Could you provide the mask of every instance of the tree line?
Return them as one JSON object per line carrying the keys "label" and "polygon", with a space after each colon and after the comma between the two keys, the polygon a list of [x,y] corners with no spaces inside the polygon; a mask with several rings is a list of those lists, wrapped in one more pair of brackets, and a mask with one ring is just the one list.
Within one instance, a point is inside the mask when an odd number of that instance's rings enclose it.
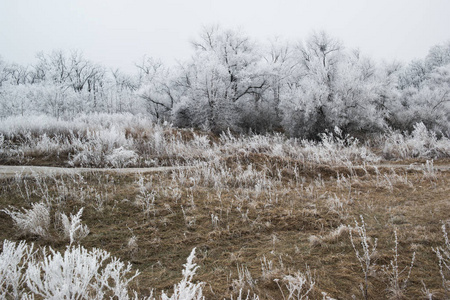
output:
{"label": "tree line", "polygon": [[355,49],[347,49],[340,40],[324,32],[314,32],[302,42],[291,42],[278,38],[260,43],[241,31],[212,26],[204,28],[192,43],[193,52],[190,59],[169,67],[157,59],[145,57],[136,67],[134,74],[127,74],[118,69],[110,70],[85,58],[80,51],[64,52],[38,53],[34,64],[25,66],[0,60],[0,118],[16,115],[45,114],[60,118],[70,119],[80,114],[94,112],[145,114],[157,121],[168,121],[179,127],[195,127],[219,132],[229,129],[238,132],[264,132],[282,131],[290,136],[315,139],[320,133],[338,126],[344,132],[353,134],[382,132],[389,129],[410,131],[417,122],[423,122],[428,128],[450,137],[450,42],[432,47],[425,58],[403,64],[396,62],[377,62]]}

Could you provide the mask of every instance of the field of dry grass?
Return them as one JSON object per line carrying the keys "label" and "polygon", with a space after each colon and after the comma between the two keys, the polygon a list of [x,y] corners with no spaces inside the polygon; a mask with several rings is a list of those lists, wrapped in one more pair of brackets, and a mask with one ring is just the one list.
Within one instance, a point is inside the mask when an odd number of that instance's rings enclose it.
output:
{"label": "field of dry grass", "polygon": [[[152,294],[157,297],[164,291],[169,294],[182,277],[181,271],[192,249],[196,249],[194,262],[199,266],[192,281],[201,283],[205,299],[275,299],[387,299],[444,299],[450,297],[450,246],[446,233],[449,226],[450,140],[438,138],[419,123],[411,134],[391,133],[363,144],[336,129],[334,133],[324,133],[318,142],[291,140],[279,134],[263,136],[236,136],[229,132],[218,136],[191,130],[180,130],[129,117],[113,122],[112,116],[54,125],[51,121],[22,124],[15,122],[0,124],[0,161],[5,164],[87,167],[76,172],[48,173],[24,171],[0,177],[0,241],[24,241],[39,248],[48,247],[64,253],[69,245],[104,249],[141,272],[127,287],[141,298]],[[97,168],[156,167],[172,166],[151,171],[121,172]],[[22,281],[23,292],[27,293],[29,286]],[[0,291],[10,293],[0,281]]]}
{"label": "field of dry grass", "polygon": [[[90,233],[80,242],[85,248],[98,247],[131,264],[142,273],[130,283],[140,295],[148,295],[151,289],[169,291],[181,278],[181,271],[188,255],[196,247],[196,262],[200,267],[193,281],[206,282],[203,292],[207,299],[236,298],[240,290],[256,294],[262,299],[288,299],[288,285],[305,278],[303,293],[312,287],[308,295],[312,299],[322,299],[324,293],[336,299],[365,298],[359,286],[367,284],[368,299],[404,298],[417,299],[426,297],[425,288],[433,294],[433,299],[442,299],[446,297],[435,249],[445,244],[441,225],[449,223],[450,171],[438,171],[426,165],[426,160],[399,162],[409,164],[416,162],[419,168],[378,168],[375,162],[365,165],[363,161],[344,164],[303,160],[285,156],[269,155],[263,151],[235,151],[230,150],[192,169],[136,174],[124,174],[92,171],[73,175],[56,175],[49,177],[26,175],[0,179],[0,207],[31,208],[31,203],[44,202],[50,206],[51,225],[47,237],[17,231],[10,216],[0,211],[0,238],[14,241],[23,240],[63,251],[69,242],[60,235],[60,213],[74,214],[84,207],[82,223],[89,227]],[[363,252],[362,239],[358,232],[364,221],[370,253],[367,280],[355,251]],[[407,285],[401,285],[408,275],[413,253],[415,257]],[[395,259],[395,231],[398,237],[398,260]],[[436,160],[433,165],[448,164],[447,160]],[[390,268],[393,261],[400,274],[395,278],[395,269]],[[351,229],[354,247],[350,238]]]}

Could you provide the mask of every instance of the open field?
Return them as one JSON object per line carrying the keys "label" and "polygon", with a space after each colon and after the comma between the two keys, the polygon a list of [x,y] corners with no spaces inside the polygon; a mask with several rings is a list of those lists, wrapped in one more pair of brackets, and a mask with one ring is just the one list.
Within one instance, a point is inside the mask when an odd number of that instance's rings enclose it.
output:
{"label": "open field", "polygon": [[[67,173],[20,172],[0,178],[0,240],[18,241],[23,239],[37,247],[47,247],[64,252],[69,243],[79,244],[88,249],[95,247],[108,251],[111,255],[131,264],[140,274],[127,285],[141,297],[149,295],[152,288],[156,297],[164,290],[169,294],[182,277],[181,271],[191,250],[196,247],[194,262],[199,266],[192,281],[203,282],[203,295],[208,299],[239,298],[239,292],[264,299],[300,299],[303,294],[312,299],[323,299],[325,293],[330,297],[340,299],[360,298],[377,299],[425,298],[431,294],[434,300],[448,298],[448,257],[448,250],[442,225],[449,227],[450,185],[449,161],[442,150],[420,153],[442,153],[435,161],[425,155],[410,158],[402,151],[403,158],[388,162],[374,150],[346,137],[327,135],[318,143],[295,144],[276,136],[234,137],[230,134],[218,138],[180,132],[174,136],[187,136],[176,141],[168,137],[160,140],[169,150],[174,144],[190,156],[181,163],[181,158],[161,153],[163,165],[173,165],[172,169],[140,169],[135,172],[118,172],[113,170],[85,169]],[[40,202],[48,213],[48,225],[42,234],[20,228],[10,216],[34,209]],[[82,208],[81,222],[90,232],[73,239],[64,234],[63,216],[75,215]],[[31,163],[36,156],[35,150],[28,148],[29,157],[20,158]],[[440,270],[437,249],[444,255]],[[54,165],[64,165],[64,155]],[[4,147],[3,158],[10,151]],[[176,167],[196,164],[191,168]],[[50,158],[45,165],[52,165]]]}
{"label": "open field", "polygon": [[[259,1],[216,2],[162,1],[109,1],[107,6],[81,0],[67,7],[43,0],[35,3],[0,5],[0,20],[12,23],[0,35],[0,85],[0,299],[20,300],[222,300],[450,299],[450,45],[450,41],[430,45],[449,36],[450,20],[445,14],[450,4],[407,1],[385,4],[297,1],[266,3]],[[196,36],[187,32],[201,24]],[[351,41],[347,46],[335,33]],[[250,25],[252,36],[245,31],[244,24]],[[365,43],[354,49],[358,38]]]}

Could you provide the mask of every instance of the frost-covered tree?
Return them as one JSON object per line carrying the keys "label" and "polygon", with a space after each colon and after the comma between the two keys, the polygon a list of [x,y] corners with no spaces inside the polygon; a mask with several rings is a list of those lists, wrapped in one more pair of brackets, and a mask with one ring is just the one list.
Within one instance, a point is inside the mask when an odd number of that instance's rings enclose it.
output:
{"label": "frost-covered tree", "polygon": [[384,111],[381,107],[383,86],[383,76],[378,74],[377,67],[373,61],[365,57],[358,51],[345,51],[340,41],[323,32],[312,34],[305,42],[297,48],[295,59],[298,65],[290,79],[289,87],[280,104],[284,114],[283,124],[290,135],[318,139],[318,134],[336,126],[342,128],[344,132],[365,131],[372,131],[382,127]]}
{"label": "frost-covered tree", "polygon": [[128,112],[135,113],[140,110],[138,103],[139,101],[136,91],[139,87],[139,81],[137,76],[127,74],[118,69],[110,71],[110,76],[105,76],[102,87],[104,102],[104,108],[101,110],[110,113],[121,113]]}
{"label": "frost-covered tree", "polygon": [[280,109],[280,103],[282,98],[292,82],[290,80],[297,64],[293,58],[293,49],[290,43],[277,37],[270,40],[269,43],[261,47],[260,55],[262,55],[262,59],[258,62],[256,72],[261,79],[263,79],[264,84],[259,90],[257,94],[251,100],[240,103],[239,108],[241,116],[240,126],[246,131],[251,130],[258,133],[267,132],[280,129],[281,124],[282,112]]}
{"label": "frost-covered tree", "polygon": [[419,88],[420,86],[426,78],[428,70],[423,60],[414,60],[407,66],[399,76],[398,82],[400,89],[406,89],[412,87]]}
{"label": "frost-covered tree", "polygon": [[434,46],[430,49],[428,54],[425,59],[426,66],[430,69],[432,69],[450,64],[450,41],[447,41],[449,42],[440,45],[436,45]]}
{"label": "frost-covered tree", "polygon": [[334,85],[337,73],[337,64],[340,60],[342,56],[342,47],[341,43],[324,32],[314,33],[303,44],[298,46],[296,50],[295,58],[300,66],[295,74],[294,89],[290,90],[291,95],[285,98],[282,104],[284,113],[284,126],[291,135],[300,136],[314,137],[326,128],[330,127],[331,121],[327,116],[333,107],[334,93]]}
{"label": "frost-covered tree", "polygon": [[278,38],[265,43],[258,43],[240,31],[213,26],[204,28],[192,43],[194,53],[190,59],[169,68],[156,59],[145,58],[139,63],[135,74],[127,74],[118,69],[109,71],[84,57],[80,51],[54,51],[47,54],[39,53],[35,64],[27,66],[4,62],[0,57],[0,117],[15,115],[46,114],[59,118],[72,118],[79,114],[93,112],[145,114],[158,121],[171,121],[175,126],[208,128],[217,133],[229,128],[239,132],[255,132],[260,133],[283,130],[291,136],[317,139],[320,133],[338,126],[345,133],[358,133],[377,132],[389,128],[411,131],[415,123],[422,122],[429,128],[443,134],[450,134],[450,83],[450,42],[432,47],[426,57],[411,62],[403,66],[397,63],[378,64],[358,51],[345,48],[339,40],[324,32],[313,33],[302,43],[295,45]]}
{"label": "frost-covered tree", "polygon": [[[1,56],[0,57],[0,88],[2,87],[3,83],[8,81],[10,76],[8,69],[8,64],[3,60]],[[1,89],[0,91],[1,93]]]}
{"label": "frost-covered tree", "polygon": [[84,58],[82,52],[78,51],[73,51],[68,54],[61,50],[59,51],[54,51],[50,54],[38,53],[37,57],[38,61],[35,68],[37,74],[36,76],[42,81],[52,82],[56,84],[60,84],[71,87],[74,91],[79,92],[86,88],[89,91],[95,90],[97,81],[104,75],[104,70],[99,66]]}
{"label": "frost-covered tree", "polygon": [[450,128],[450,42],[443,45],[438,45],[431,48],[427,56],[422,60],[416,60],[407,65],[399,76],[399,95],[396,102],[391,106],[392,124],[396,128],[411,131],[415,123],[422,122],[429,128],[433,128],[435,131],[448,132]]}
{"label": "frost-covered tree", "polygon": [[26,84],[28,83],[30,78],[29,79],[30,74],[28,66],[24,66],[14,63],[10,64],[7,68],[7,72],[9,73],[9,78],[11,83],[15,85]]}
{"label": "frost-covered tree", "polygon": [[404,130],[412,130],[413,125],[419,122],[423,122],[428,128],[432,128],[436,131],[448,131],[450,127],[450,64],[435,69],[427,74],[427,78],[416,89],[414,86],[403,89],[397,105],[393,110],[393,114],[397,122],[397,127]]}
{"label": "frost-covered tree", "polygon": [[196,52],[191,60],[184,65],[178,81],[184,89],[182,100],[176,107],[176,120],[178,124],[205,125],[216,131],[224,130],[229,127],[235,127],[239,117],[237,107],[242,102],[257,100],[266,84],[265,78],[258,73],[261,56],[257,51],[254,43],[249,37],[238,31],[232,30],[224,30],[217,26],[213,26],[203,30],[199,38],[192,43]]}
{"label": "frost-covered tree", "polygon": [[28,87],[24,85],[15,85],[8,83],[3,85],[0,94],[0,117],[6,117],[12,115],[22,115],[20,116],[28,115],[33,109],[34,105],[33,101],[33,97],[31,97],[30,91]]}
{"label": "frost-covered tree", "polygon": [[144,58],[141,64],[136,65],[139,70],[139,75],[140,87],[137,93],[144,101],[144,105],[148,113],[153,116],[156,120],[167,119],[171,117],[175,102],[178,97],[175,81],[175,78],[171,69],[163,65],[161,61],[150,58]]}
{"label": "frost-covered tree", "polygon": [[[105,106],[104,99],[105,69],[84,58],[82,53],[78,51],[73,51],[68,54],[62,51],[54,51],[50,54],[38,53],[37,57],[38,61],[34,68],[34,81],[48,87],[52,86],[55,93],[53,98],[55,102],[62,95],[62,101],[66,102],[66,95],[73,95],[73,92],[78,94],[75,98],[82,102],[77,105],[81,105],[83,111],[94,111],[98,112],[103,111]],[[65,107],[70,108],[70,103],[65,103]],[[63,113],[71,112],[64,109]],[[61,113],[56,116],[61,116]],[[71,109],[76,111],[77,109]]]}

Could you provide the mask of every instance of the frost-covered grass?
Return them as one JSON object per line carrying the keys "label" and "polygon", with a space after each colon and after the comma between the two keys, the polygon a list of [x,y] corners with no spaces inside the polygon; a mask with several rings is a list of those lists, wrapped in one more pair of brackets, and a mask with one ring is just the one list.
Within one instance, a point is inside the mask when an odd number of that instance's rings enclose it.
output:
{"label": "frost-covered grass", "polygon": [[118,115],[96,114],[92,115],[81,116],[71,121],[61,121],[51,117],[43,116],[24,118],[10,117],[0,121],[0,141],[2,146],[1,153],[2,159],[10,163],[29,163],[34,161],[48,163],[44,160],[50,160],[57,164],[76,166],[97,167],[120,167],[182,164],[189,160],[205,158],[205,147],[209,141],[205,137],[201,137],[191,132],[187,132],[188,137],[182,137],[183,132],[175,132],[169,124],[158,125],[144,118],[131,115]]}
{"label": "frost-covered grass", "polygon": [[418,123],[414,125],[414,129],[409,135],[408,133],[392,132],[386,134],[384,144],[383,153],[385,157],[397,159],[420,158],[446,158],[450,157],[450,140],[445,137],[438,139],[436,135],[433,131],[427,129],[423,123]]}
{"label": "frost-covered grass", "polygon": [[[446,232],[443,239],[442,222],[448,227],[448,172],[439,169],[447,142],[445,138],[438,139],[419,123],[412,134],[389,133],[375,142],[364,144],[337,129],[323,134],[318,141],[288,139],[283,134],[261,135],[236,135],[230,132],[217,136],[205,132],[175,129],[168,124],[155,124],[133,116],[122,116],[116,124],[106,115],[80,117],[69,130],[55,132],[26,129],[3,131],[1,153],[3,159],[14,157],[33,163],[57,160],[60,164],[113,167],[171,165],[192,165],[196,167],[137,174],[89,171],[84,173],[60,175],[18,174],[13,178],[0,178],[0,239],[6,240],[35,242],[39,260],[24,246],[15,246],[24,258],[9,276],[22,278],[6,287],[8,295],[17,294],[18,286],[24,287],[24,293],[32,293],[25,276],[30,262],[37,264],[34,293],[45,298],[51,292],[40,289],[56,257],[61,265],[68,250],[87,259],[92,248],[102,249],[110,254],[98,270],[102,269],[116,257],[133,265],[124,280],[131,279],[139,268],[141,274],[126,284],[126,296],[123,288],[114,290],[113,278],[107,280],[109,287],[94,282],[89,285],[103,295],[123,294],[119,297],[142,298],[182,299],[189,298],[224,299],[322,299],[364,297],[371,299],[435,297],[443,298],[448,289],[448,254]],[[421,158],[422,169],[401,168],[403,158]],[[380,162],[383,158],[399,159],[398,167]],[[413,254],[417,253],[413,268],[409,268]],[[44,226],[38,227],[40,220],[47,220]],[[123,263],[122,271],[127,270],[127,263]],[[195,256],[189,254],[195,246]],[[51,289],[57,289],[58,280]],[[179,274],[184,263],[185,271]]]}
{"label": "frost-covered grass", "polygon": [[[43,263],[44,254],[38,249],[39,259],[34,274],[35,295],[47,295],[68,279],[59,279],[50,287],[45,287],[44,280],[50,280],[49,270],[58,264],[52,260],[57,259],[60,267],[64,262],[67,249],[75,249],[71,255],[80,255],[79,262],[89,258],[92,247],[111,254],[98,269],[103,270],[114,255],[124,263],[122,271],[131,263],[132,269],[125,278],[130,279],[138,269],[142,273],[127,284],[127,296],[118,297],[142,298],[185,299],[182,292],[195,298],[203,295],[207,299],[293,299],[302,298],[316,299],[349,298],[353,295],[379,299],[399,296],[418,298],[424,296],[423,289],[439,298],[445,293],[442,276],[448,279],[446,237],[443,244],[442,221],[447,222],[448,173],[434,170],[432,176],[421,170],[392,169],[368,167],[359,170],[352,166],[339,165],[333,167],[324,162],[304,165],[302,160],[262,153],[247,153],[203,163],[195,168],[127,175],[92,171],[78,174],[48,176],[19,174],[14,178],[1,178],[0,202],[0,239],[35,242],[35,249],[47,248],[48,263]],[[4,211],[21,213],[23,218],[32,222],[33,218],[28,212],[33,210],[35,203],[45,203],[50,218],[46,236],[33,232],[16,232],[13,215]],[[108,279],[109,287],[94,282],[89,286],[108,296],[119,292]],[[184,266],[197,274],[193,276],[178,273],[193,247],[197,254]],[[19,276],[19,284],[7,285],[8,293],[14,293],[14,286],[22,286],[24,293],[31,293],[28,281]],[[26,274],[29,264],[25,258],[15,274]],[[414,251],[416,256],[413,268],[409,269]],[[353,222],[361,216],[365,219],[363,224]]]}
{"label": "frost-covered grass", "polygon": [[[344,134],[337,126],[333,132],[322,133],[317,141],[290,139],[281,134],[263,135],[235,135],[227,131],[216,137],[206,132],[176,129],[169,124],[155,124],[142,117],[130,115],[93,114],[81,116],[70,121],[62,121],[49,117],[39,116],[23,118],[11,117],[0,121],[0,158],[6,164],[42,164],[91,167],[110,167],[114,168],[144,166],[181,165],[193,165],[200,161],[216,161],[232,157],[248,157],[254,155],[288,158],[306,164],[326,164],[330,166],[346,166],[376,163],[383,159],[406,159],[410,158],[425,159],[450,157],[450,141],[444,137],[439,138],[421,123],[415,124],[413,133],[390,132],[376,139],[376,148],[372,148],[352,137]],[[375,154],[382,152],[382,157]]]}
{"label": "frost-covered grass", "polygon": [[344,136],[342,132],[339,128],[335,128],[334,132],[322,133],[318,142],[305,140],[289,139],[280,134],[270,135],[265,136],[261,135],[235,137],[228,132],[221,135],[220,140],[220,145],[225,153],[229,154],[238,153],[247,156],[252,153],[263,154],[277,157],[286,157],[308,163],[327,164],[335,166],[364,162],[372,163],[380,160],[369,148],[363,145],[356,139],[348,135]]}

